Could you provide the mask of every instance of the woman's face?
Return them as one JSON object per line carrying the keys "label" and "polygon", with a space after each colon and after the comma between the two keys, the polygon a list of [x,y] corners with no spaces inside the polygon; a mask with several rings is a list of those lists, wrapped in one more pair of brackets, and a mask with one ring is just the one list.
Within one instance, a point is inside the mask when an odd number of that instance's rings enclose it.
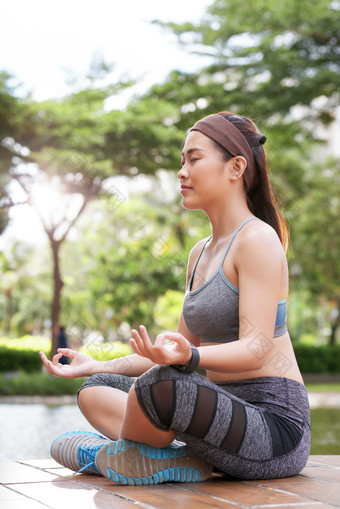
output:
{"label": "woman's face", "polygon": [[226,192],[228,184],[228,173],[226,170],[226,165],[230,164],[230,160],[226,162],[223,160],[222,155],[218,150],[210,138],[197,131],[191,131],[187,138],[183,149],[181,162],[182,168],[178,173],[178,177],[181,183],[181,193],[183,197],[183,206],[188,209],[205,209],[217,200],[226,198]]}

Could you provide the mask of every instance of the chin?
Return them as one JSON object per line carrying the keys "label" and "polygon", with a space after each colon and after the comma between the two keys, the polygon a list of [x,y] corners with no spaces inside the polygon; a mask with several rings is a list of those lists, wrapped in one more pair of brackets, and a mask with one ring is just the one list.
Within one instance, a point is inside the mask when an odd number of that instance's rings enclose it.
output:
{"label": "chin", "polygon": [[182,205],[184,209],[189,210],[197,210],[201,208],[198,204],[188,202],[190,201],[188,200],[187,202],[184,198],[182,201]]}
{"label": "chin", "polygon": [[190,200],[189,198],[183,197],[182,201],[182,205],[184,209],[189,210],[202,210],[203,206],[203,204],[201,201],[192,199]]}

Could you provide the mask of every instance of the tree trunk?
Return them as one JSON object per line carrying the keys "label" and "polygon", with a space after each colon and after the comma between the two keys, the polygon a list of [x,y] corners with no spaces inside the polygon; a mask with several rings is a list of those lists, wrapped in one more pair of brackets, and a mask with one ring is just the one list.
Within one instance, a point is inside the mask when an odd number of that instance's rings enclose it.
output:
{"label": "tree trunk", "polygon": [[336,342],[337,329],[339,328],[340,324],[340,298],[338,301],[337,315],[331,327],[331,332],[329,340],[329,344],[333,346]]}
{"label": "tree trunk", "polygon": [[6,311],[4,323],[4,333],[7,337],[10,331],[10,326],[11,320],[13,313],[12,289],[9,289],[9,288],[5,290],[6,302]]}
{"label": "tree trunk", "polygon": [[63,284],[60,269],[59,252],[61,241],[57,241],[50,238],[50,242],[52,251],[53,259],[53,296],[51,314],[51,331],[52,337],[51,358],[57,353],[58,343],[58,337],[60,322],[61,299],[61,295]]}

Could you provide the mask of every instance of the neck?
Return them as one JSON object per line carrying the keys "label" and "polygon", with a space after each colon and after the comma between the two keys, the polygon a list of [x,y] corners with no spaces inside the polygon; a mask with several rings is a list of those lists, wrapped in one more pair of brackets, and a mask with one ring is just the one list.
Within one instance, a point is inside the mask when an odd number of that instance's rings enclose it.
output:
{"label": "neck", "polygon": [[230,197],[222,202],[217,202],[206,208],[205,211],[210,220],[212,232],[212,244],[216,244],[220,239],[224,239],[229,236],[247,219],[253,216],[253,215],[249,209],[245,198],[241,200],[235,197]]}

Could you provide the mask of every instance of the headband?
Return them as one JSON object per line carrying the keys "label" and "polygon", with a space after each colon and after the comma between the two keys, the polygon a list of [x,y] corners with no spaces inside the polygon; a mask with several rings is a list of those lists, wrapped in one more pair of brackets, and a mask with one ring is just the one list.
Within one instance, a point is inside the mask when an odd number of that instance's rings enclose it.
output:
{"label": "headband", "polygon": [[243,156],[247,162],[247,166],[243,175],[247,186],[249,190],[255,188],[257,183],[257,176],[255,160],[251,149],[246,139],[242,134],[231,122],[221,115],[217,114],[212,114],[196,122],[190,131],[195,130],[199,131],[219,144],[235,157],[238,156]]}

